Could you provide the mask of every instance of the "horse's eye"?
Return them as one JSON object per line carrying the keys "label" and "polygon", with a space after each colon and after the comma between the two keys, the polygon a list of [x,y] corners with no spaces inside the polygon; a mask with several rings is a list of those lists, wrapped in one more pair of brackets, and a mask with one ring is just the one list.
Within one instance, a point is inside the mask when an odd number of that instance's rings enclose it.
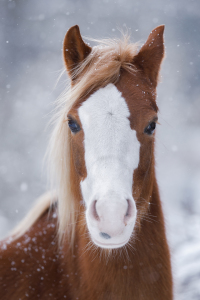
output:
{"label": "horse's eye", "polygon": [[154,122],[152,122],[145,128],[144,133],[148,134],[149,135],[153,134],[154,131],[156,127],[156,122],[152,121]]}
{"label": "horse's eye", "polygon": [[72,119],[68,119],[68,125],[70,129],[73,133],[77,133],[81,129],[77,122]]}

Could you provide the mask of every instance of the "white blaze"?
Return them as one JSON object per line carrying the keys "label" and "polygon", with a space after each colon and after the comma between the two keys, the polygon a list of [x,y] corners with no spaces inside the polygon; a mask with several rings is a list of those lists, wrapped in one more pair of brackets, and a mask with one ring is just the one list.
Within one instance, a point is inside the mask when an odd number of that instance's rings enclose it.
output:
{"label": "white blaze", "polygon": [[136,131],[131,129],[129,119],[130,113],[126,102],[115,85],[110,84],[105,87],[100,89],[93,94],[82,104],[78,110],[79,115],[84,133],[85,161],[87,172],[87,177],[81,183],[82,194],[87,208],[94,200],[101,201],[107,201],[106,206],[116,201],[121,202],[132,199],[134,203],[132,196],[133,174],[134,170],[138,167],[140,144],[136,136]]}

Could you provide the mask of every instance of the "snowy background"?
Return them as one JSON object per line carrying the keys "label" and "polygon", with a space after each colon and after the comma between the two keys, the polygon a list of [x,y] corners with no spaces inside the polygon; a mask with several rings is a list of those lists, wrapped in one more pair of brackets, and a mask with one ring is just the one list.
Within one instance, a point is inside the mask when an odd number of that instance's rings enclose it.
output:
{"label": "snowy background", "polygon": [[67,30],[71,25],[79,24],[82,35],[96,38],[115,37],[120,35],[117,28],[130,28],[132,33],[132,41],[139,41],[144,42],[152,29],[161,24],[166,24],[165,33],[166,57],[162,67],[162,81],[158,89],[158,104],[160,109],[159,120],[161,124],[158,129],[156,154],[157,160],[157,176],[166,217],[167,231],[171,249],[175,284],[176,300],[193,300],[200,299],[200,118],[200,92],[199,88],[200,70],[200,0],[150,0],[116,0],[33,0],[0,0],[0,200],[0,234],[1,238],[23,217],[33,204],[35,198],[46,190],[46,175],[43,169],[43,159],[50,132],[46,127],[50,117],[54,102],[65,86],[66,76],[62,77],[59,84],[55,86],[58,77],[63,68],[62,55],[62,41]]}

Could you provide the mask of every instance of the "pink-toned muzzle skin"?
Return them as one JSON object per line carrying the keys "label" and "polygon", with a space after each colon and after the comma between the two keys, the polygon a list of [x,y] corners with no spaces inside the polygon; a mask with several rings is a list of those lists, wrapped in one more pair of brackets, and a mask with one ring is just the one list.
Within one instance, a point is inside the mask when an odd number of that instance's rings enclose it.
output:
{"label": "pink-toned muzzle skin", "polygon": [[92,201],[87,211],[86,216],[87,223],[90,234],[93,241],[97,246],[104,248],[116,248],[124,246],[129,240],[133,231],[137,214],[136,209],[135,203],[133,199],[121,199],[117,197],[114,193],[110,193],[105,197],[101,199]]}
{"label": "pink-toned muzzle skin", "polygon": [[118,248],[123,246],[129,241],[134,229],[137,213],[135,202],[132,195],[133,185],[133,174],[139,163],[140,144],[136,135],[136,131],[131,129],[129,119],[130,113],[125,100],[114,84],[109,85],[97,91],[85,101],[79,109],[79,115],[84,133],[85,161],[87,172],[87,176],[81,183],[82,196],[86,206],[86,220],[90,236],[94,244],[102,248]]}

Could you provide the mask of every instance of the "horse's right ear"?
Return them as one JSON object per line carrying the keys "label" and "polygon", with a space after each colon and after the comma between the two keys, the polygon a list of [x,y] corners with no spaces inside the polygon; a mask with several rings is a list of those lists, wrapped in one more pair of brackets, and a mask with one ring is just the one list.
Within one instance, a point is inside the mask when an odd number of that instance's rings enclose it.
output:
{"label": "horse's right ear", "polygon": [[74,71],[78,65],[79,64],[89,55],[92,49],[92,48],[85,43],[84,42],[81,36],[80,31],[78,25],[75,25],[68,30],[65,36],[63,46],[63,55],[65,64],[69,75],[72,81],[76,79],[76,77]]}

